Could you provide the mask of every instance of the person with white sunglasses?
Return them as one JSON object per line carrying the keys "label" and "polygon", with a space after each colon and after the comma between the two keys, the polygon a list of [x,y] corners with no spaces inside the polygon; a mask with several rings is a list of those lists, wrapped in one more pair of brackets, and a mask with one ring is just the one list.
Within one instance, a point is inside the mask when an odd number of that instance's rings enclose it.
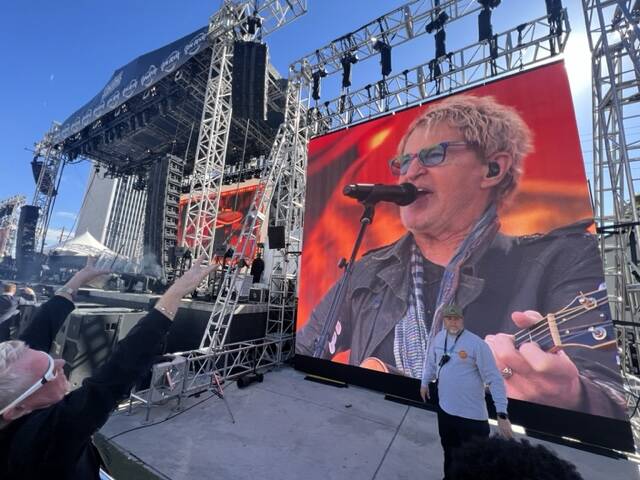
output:
{"label": "person with white sunglasses", "polygon": [[118,345],[110,358],[93,376],[86,379],[81,387],[68,394],[69,384],[63,370],[64,360],[53,359],[48,353],[54,338],[66,318],[74,310],[73,296],[79,288],[107,271],[95,268],[91,262],[58,291],[55,296],[40,307],[31,324],[18,340],[0,343],[0,476],[3,480],[47,478],[66,479],[98,479],[101,461],[98,453],[91,441],[91,436],[106,422],[109,414],[128,393],[135,381],[149,369],[163,338],[168,331],[182,298],[196,288],[215,266],[206,264],[201,258],[194,262],[194,266],[173,284],[150,311]]}

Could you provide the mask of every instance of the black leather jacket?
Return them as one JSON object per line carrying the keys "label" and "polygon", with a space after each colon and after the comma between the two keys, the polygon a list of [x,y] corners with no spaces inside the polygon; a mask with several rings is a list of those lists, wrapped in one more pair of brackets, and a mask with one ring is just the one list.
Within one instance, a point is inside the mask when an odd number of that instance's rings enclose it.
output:
{"label": "black leather jacket", "polygon": [[[499,333],[514,334],[518,329],[511,319],[512,311],[536,310],[544,314],[556,312],[564,307],[580,293],[596,290],[604,281],[601,261],[595,236],[585,231],[590,223],[586,221],[555,230],[547,234],[516,237],[497,234],[490,244],[478,249],[462,268],[456,302],[464,311],[466,328],[483,338],[487,335]],[[337,337],[335,352],[350,350],[349,364],[360,365],[363,360],[376,354],[383,340],[392,332],[407,310],[411,286],[410,269],[411,234],[407,234],[393,244],[368,252],[356,263],[347,289],[346,300],[339,309],[340,333]],[[564,349],[580,371],[584,393],[579,410],[598,415],[616,418],[625,418],[624,396],[614,348],[591,350],[583,348]],[[307,324],[297,334],[296,353],[312,356],[316,339],[319,335],[336,287],[334,286],[313,311]],[[592,320],[603,312],[593,311],[580,316],[584,322]],[[380,358],[386,364],[395,365],[394,358]]]}

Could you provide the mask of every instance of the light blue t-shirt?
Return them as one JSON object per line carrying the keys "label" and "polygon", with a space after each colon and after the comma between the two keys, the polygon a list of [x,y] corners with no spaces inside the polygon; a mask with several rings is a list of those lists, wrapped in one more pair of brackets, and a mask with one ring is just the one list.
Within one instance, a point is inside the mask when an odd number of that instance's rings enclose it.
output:
{"label": "light blue t-shirt", "polygon": [[[484,340],[467,330],[463,331],[456,343],[456,336],[449,334],[443,329],[436,336],[428,353],[423,371],[422,386],[426,385],[438,377],[438,393],[440,407],[448,414],[465,418],[477,420],[488,420],[488,414],[485,401],[485,385],[488,386],[497,412],[507,412],[507,400],[506,391],[503,379],[497,367],[491,350]],[[448,334],[447,349],[450,359],[442,368],[438,367],[440,360],[444,354],[445,339]]]}

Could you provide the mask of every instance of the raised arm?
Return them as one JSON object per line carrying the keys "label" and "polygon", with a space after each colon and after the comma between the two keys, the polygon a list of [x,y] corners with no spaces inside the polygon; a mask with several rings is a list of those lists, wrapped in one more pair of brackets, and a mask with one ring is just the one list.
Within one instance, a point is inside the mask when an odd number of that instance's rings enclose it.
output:
{"label": "raised arm", "polygon": [[19,339],[25,342],[33,349],[45,351],[49,351],[55,336],[69,314],[74,310],[73,295],[84,285],[101,275],[108,273],[107,271],[94,268],[94,262],[91,258],[85,267],[74,275],[55,296],[38,308],[31,323],[21,335]]}
{"label": "raised arm", "polygon": [[108,361],[91,377],[85,379],[82,386],[68,395],[48,413],[59,420],[53,424],[61,431],[52,433],[52,438],[64,438],[60,445],[52,444],[47,451],[50,461],[56,464],[61,464],[80,454],[81,450],[85,447],[87,438],[105,423],[109,414],[121,399],[126,396],[136,380],[150,369],[153,358],[158,352],[161,341],[169,329],[182,298],[196,288],[214,269],[216,265],[207,265],[202,258],[195,261],[191,269],[175,282],[159,300],[152,311],[147,314],[116,347]]}

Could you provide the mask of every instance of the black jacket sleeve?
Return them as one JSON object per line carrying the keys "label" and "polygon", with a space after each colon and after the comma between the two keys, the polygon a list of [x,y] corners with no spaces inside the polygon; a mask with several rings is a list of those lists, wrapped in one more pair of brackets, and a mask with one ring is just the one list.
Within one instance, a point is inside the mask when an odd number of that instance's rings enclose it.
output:
{"label": "black jacket sleeve", "polygon": [[[309,356],[314,356],[315,345],[328,318],[329,311],[334,298],[337,293],[340,283],[340,279],[328,292],[313,310],[308,321],[300,331],[296,335],[296,353]],[[349,349],[350,330],[351,322],[349,292],[337,308],[336,317],[340,324],[342,334],[333,339],[334,332],[330,332],[328,342],[334,341],[333,353],[326,352],[324,358],[330,359],[333,354]]]}
{"label": "black jacket sleeve", "polygon": [[19,339],[25,342],[31,348],[48,352],[55,337],[68,315],[73,311],[75,307],[73,303],[61,296],[55,296],[40,306],[36,312],[32,321],[25,331],[20,335]]}
{"label": "black jacket sleeve", "polygon": [[[32,455],[23,456],[18,452],[12,452],[11,458],[25,464],[18,466],[14,464],[14,471],[30,472],[34,469],[52,471],[64,471],[76,462],[86,448],[91,436],[106,422],[109,414],[128,393],[135,381],[150,368],[153,357],[159,352],[161,341],[171,325],[171,321],[156,310],[151,310],[130,332],[117,346],[110,358],[92,377],[85,379],[82,386],[51,407],[34,412],[12,441],[16,445],[23,445]],[[37,465],[28,465],[33,461],[33,453],[42,461]]]}

